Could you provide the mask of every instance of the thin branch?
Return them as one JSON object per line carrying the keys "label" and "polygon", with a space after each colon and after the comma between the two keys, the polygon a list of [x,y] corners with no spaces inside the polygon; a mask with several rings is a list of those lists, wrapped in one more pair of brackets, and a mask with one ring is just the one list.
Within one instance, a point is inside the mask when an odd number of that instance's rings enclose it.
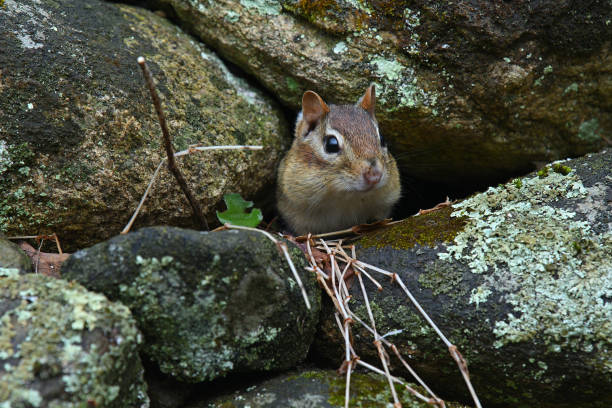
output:
{"label": "thin branch", "polygon": [[145,201],[148,194],[162,166],[166,159],[164,158],[159,164],[156,169],[137,207],[131,218],[128,223],[121,232],[121,234],[127,234],[130,230]]}
{"label": "thin branch", "polygon": [[202,212],[201,206],[189,188],[186,181],[182,175],[176,164],[173,148],[171,142],[171,138],[167,126],[164,113],[162,109],[160,100],[155,88],[152,76],[143,57],[138,57],[138,63],[141,68],[150,92],[151,96],[159,121],[162,132],[165,147],[167,155],[168,165],[169,170],[171,171],[189,202],[192,208],[194,221],[201,228],[208,230],[208,224]]}

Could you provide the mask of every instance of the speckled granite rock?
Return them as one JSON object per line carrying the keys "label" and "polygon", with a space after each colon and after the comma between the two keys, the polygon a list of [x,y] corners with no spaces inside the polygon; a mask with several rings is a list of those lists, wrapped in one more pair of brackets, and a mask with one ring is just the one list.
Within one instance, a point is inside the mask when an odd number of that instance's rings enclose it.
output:
{"label": "speckled granite rock", "polygon": [[304,271],[305,262],[300,249],[292,248],[292,256],[310,299],[313,309],[307,310],[300,291],[282,254],[273,243],[261,234],[241,231],[203,232],[166,227],[152,227],[114,238],[73,254],[63,266],[63,276],[67,279],[75,279],[91,290],[104,293],[111,299],[120,301],[131,309],[145,338],[144,353],[159,366],[162,372],[185,382],[199,382],[238,373],[288,369],[304,359],[313,339],[320,310],[320,291],[313,275]]}
{"label": "speckled granite rock", "polygon": [[23,250],[21,250],[15,243],[3,238],[0,234],[0,269],[15,269],[23,273],[32,271],[32,263],[30,259]]}
{"label": "speckled granite rock", "polygon": [[[245,408],[249,407],[266,408],[286,407],[297,408],[321,408],[344,407],[345,387],[345,377],[338,375],[335,371],[312,369],[287,373],[239,391],[229,395],[191,404],[187,408]],[[387,380],[382,376],[357,372],[352,374],[350,407],[378,407],[391,406],[393,401]],[[413,397],[404,387],[398,386],[396,390],[404,408],[428,408],[432,406]],[[445,405],[449,408],[460,408],[465,406],[455,403],[448,403]]]}
{"label": "speckled granite rock", "polygon": [[[605,151],[582,158],[549,165],[540,171],[473,196],[448,209],[412,218],[387,230],[361,240],[357,258],[397,273],[450,340],[456,344],[468,361],[472,379],[484,406],[515,407],[607,407],[612,401],[612,151]],[[378,329],[382,334],[399,328],[404,331],[388,338],[410,357],[420,373],[436,385],[435,391],[455,397],[465,389],[455,364],[435,334],[414,311],[399,287],[388,288],[380,294],[370,285],[369,290]],[[335,322],[324,309],[325,319],[317,336],[316,352],[331,361],[337,360],[340,341]],[[354,337],[357,353],[363,358],[377,359],[370,334],[358,329]],[[366,311],[358,290],[354,290],[353,309],[366,319]]]}
{"label": "speckled granite rock", "polygon": [[[58,234],[66,251],[84,247],[117,234],[128,221],[159,162],[165,155],[160,139],[160,129],[136,59],[140,55],[145,56],[155,77],[176,149],[184,149],[198,141],[206,145],[259,144],[266,146],[264,151],[204,153],[178,160],[187,180],[202,204],[203,210],[214,218],[214,209],[226,192],[238,192],[247,198],[274,181],[275,168],[282,151],[289,144],[288,129],[272,101],[231,74],[216,56],[166,20],[146,10],[94,0],[85,7],[78,0],[6,0],[0,10],[0,188],[0,230],[15,235],[29,235],[54,231]],[[168,224],[191,225],[191,210],[171,175],[164,167],[136,225]]]}
{"label": "speckled granite rock", "polygon": [[2,406],[11,407],[125,407],[144,408],[149,406],[138,349],[140,336],[129,310],[121,304],[109,302],[104,296],[87,291],[80,285],[40,275],[28,274],[21,276],[0,277],[0,399]]}
{"label": "speckled granite rock", "polygon": [[377,117],[405,172],[422,179],[452,183],[498,179],[533,169],[534,162],[546,162],[595,150],[612,137],[612,55],[610,51],[612,4],[606,0],[584,2],[580,0],[527,2],[445,1],[418,0],[414,1],[335,0],[315,1],[287,0],[278,1],[262,0],[149,0],[149,4],[164,4],[172,8],[182,23],[221,54],[253,75],[287,105],[297,109],[304,89],[314,89],[328,101],[353,103],[370,83],[376,83],[378,95]]}

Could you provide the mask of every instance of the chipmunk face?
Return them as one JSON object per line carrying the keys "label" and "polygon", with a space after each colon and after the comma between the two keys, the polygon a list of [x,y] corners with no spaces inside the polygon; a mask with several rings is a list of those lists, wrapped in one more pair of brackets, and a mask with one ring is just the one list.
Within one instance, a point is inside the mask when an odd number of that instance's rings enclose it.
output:
{"label": "chipmunk face", "polygon": [[319,169],[330,190],[337,192],[364,192],[383,187],[388,180],[388,173],[386,169],[389,159],[386,144],[380,133],[374,114],[375,93],[374,88],[370,86],[357,105],[328,106],[316,93],[309,91],[304,94],[302,111],[296,126],[296,146],[307,167]]}
{"label": "chipmunk face", "polygon": [[331,231],[346,228],[357,224],[387,217],[400,195],[399,175],[395,161],[388,151],[374,115],[375,101],[374,86],[370,86],[356,105],[327,105],[315,92],[307,91],[302,98],[302,109],[296,124],[295,139],[291,148],[280,164],[278,173],[277,206],[283,218],[294,232],[301,234]]}

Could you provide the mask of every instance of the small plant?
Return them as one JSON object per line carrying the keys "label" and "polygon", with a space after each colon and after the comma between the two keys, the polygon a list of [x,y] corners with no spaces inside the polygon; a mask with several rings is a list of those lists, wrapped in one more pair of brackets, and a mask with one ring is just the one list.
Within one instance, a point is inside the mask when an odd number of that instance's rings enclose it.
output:
{"label": "small plant", "polygon": [[257,208],[253,208],[249,213],[245,211],[253,206],[253,202],[244,200],[239,194],[234,193],[224,195],[224,200],[228,209],[223,212],[216,212],[218,220],[224,224],[230,224],[240,226],[252,227],[253,228],[260,224],[263,219],[261,210]]}

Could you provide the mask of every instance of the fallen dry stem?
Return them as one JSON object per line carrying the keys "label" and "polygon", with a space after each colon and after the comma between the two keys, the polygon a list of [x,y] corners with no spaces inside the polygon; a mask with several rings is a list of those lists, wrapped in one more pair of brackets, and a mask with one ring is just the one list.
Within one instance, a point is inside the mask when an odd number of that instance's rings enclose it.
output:
{"label": "fallen dry stem", "polygon": [[141,68],[151,95],[152,101],[156,111],[161,129],[165,148],[167,156],[168,168],[175,178],[191,206],[195,223],[205,230],[208,230],[208,224],[202,212],[201,206],[187,184],[175,161],[174,150],[172,146],[171,139],[166,122],[165,116],[161,106],[161,103],[155,87],[152,75],[145,61],[144,57],[138,57],[138,63]]}
{"label": "fallen dry stem", "polygon": [[[306,239],[306,250],[310,264],[309,270],[316,272],[318,281],[332,300],[337,311],[336,320],[339,330],[345,341],[345,358],[339,371],[347,373],[347,390],[350,384],[349,364],[359,364],[385,376],[389,383],[394,400],[394,407],[401,407],[394,388],[393,383],[401,383],[409,392],[427,403],[442,408],[446,407],[444,401],[438,398],[417,374],[402,356],[396,346],[378,334],[370,304],[363,280],[362,273],[380,290],[382,286],[368,271],[379,273],[390,278],[392,283],[396,281],[408,298],[449,349],[453,358],[457,363],[477,408],[481,406],[469,378],[466,362],[456,348],[444,335],[420,305],[397,274],[369,264],[356,259],[354,246],[342,246],[342,241],[327,241],[319,239],[315,248],[321,251],[325,251],[326,258],[319,256],[315,258],[311,244],[313,236],[309,235]],[[357,322],[373,334],[374,341],[383,369],[376,369],[362,362],[355,353],[350,340],[350,326],[352,322]],[[351,297],[344,279],[350,272],[357,276],[370,322],[369,326],[351,311],[348,303]],[[406,369],[427,392],[430,397],[426,397],[400,380],[392,376],[389,369],[389,356],[384,347],[390,347]],[[348,255],[344,248],[351,249],[352,256]],[[344,321],[340,322],[338,314],[343,316]],[[345,391],[347,399],[350,392]],[[393,331],[384,336],[391,335]]]}

